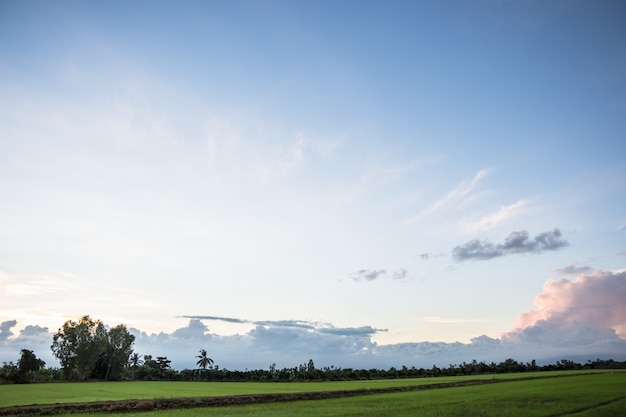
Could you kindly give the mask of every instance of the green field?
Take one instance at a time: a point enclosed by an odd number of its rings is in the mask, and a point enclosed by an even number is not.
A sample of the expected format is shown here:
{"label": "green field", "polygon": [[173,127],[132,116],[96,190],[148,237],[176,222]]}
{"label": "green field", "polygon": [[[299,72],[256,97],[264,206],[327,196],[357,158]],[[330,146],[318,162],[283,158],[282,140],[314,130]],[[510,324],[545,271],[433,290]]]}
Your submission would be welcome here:
{"label": "green field", "polygon": [[467,380],[482,380],[553,376],[567,374],[567,371],[517,374],[481,375],[467,377],[448,377],[378,380],[327,382],[289,382],[279,383],[257,382],[172,382],[168,381],[158,382],[153,381],[113,382],[89,382],[12,385],[0,385],[0,407],[37,404],[70,403],[112,400],[170,398],[214,396],[226,396],[235,395],[335,391],[362,389],[372,389],[445,383]]}
{"label": "green field", "polygon": [[[626,372],[568,372],[538,374],[511,374],[494,376],[507,382],[460,387],[438,388],[429,390],[365,395],[346,398],[216,407],[153,411],[141,413],[105,414],[109,416],[130,416],[136,414],[148,417],[178,416],[182,417],[207,416],[279,416],[283,415],[314,416],[563,416],[626,416]],[[336,391],[362,389],[371,389],[462,381],[480,378],[466,377],[310,383],[224,383],[160,382],[79,383],[16,385],[0,386],[0,407],[18,405],[134,399],[156,399],[186,397],[226,396],[230,395]],[[492,380],[494,375],[480,376],[484,380]],[[522,377],[531,379],[515,380]]]}

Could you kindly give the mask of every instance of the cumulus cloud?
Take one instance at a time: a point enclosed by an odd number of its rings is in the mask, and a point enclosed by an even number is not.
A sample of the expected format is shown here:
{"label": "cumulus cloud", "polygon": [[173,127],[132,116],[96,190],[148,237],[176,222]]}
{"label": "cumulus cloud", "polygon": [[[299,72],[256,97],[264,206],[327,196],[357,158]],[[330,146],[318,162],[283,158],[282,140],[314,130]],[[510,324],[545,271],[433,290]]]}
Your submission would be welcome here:
{"label": "cumulus cloud", "polygon": [[561,238],[562,234],[558,228],[551,231],[544,232],[529,240],[528,231],[517,231],[513,232],[500,244],[493,244],[486,240],[472,240],[462,245],[453,248],[453,256],[457,261],[461,261],[471,259],[485,260],[510,254],[525,253],[540,253],[544,251],[555,250],[559,249],[568,245],[567,241]]}
{"label": "cumulus cloud", "polygon": [[588,273],[593,271],[593,268],[587,266],[583,266],[577,267],[576,266],[572,264],[565,267],[554,270],[555,273],[559,275],[576,275],[581,274]]}
{"label": "cumulus cloud", "polygon": [[[253,320],[215,316],[191,316],[188,325],[169,334],[150,335],[142,334],[137,338],[137,350],[147,353],[167,354],[177,367],[192,367],[198,349],[205,346],[220,366],[231,369],[264,368],[275,362],[278,367],[290,367],[312,358],[318,366],[365,367],[389,368],[403,366],[430,367],[434,364],[440,366],[472,360],[499,361],[512,357],[522,361],[537,360],[539,364],[567,358],[583,362],[600,357],[626,361],[626,306],[623,302],[626,297],[626,272],[596,271],[590,274],[580,275],[575,281],[561,280],[549,280],[535,302],[538,308],[521,315],[518,325],[499,339],[483,335],[471,339],[469,343],[421,342],[379,345],[371,340],[374,335],[385,330],[370,326],[348,327],[336,327],[331,324],[301,320]],[[211,334],[201,320],[219,320],[230,323],[252,323],[255,327],[243,334],[227,336]],[[444,325],[449,322],[474,321],[470,319],[444,319],[431,315],[424,320]]]}
{"label": "cumulus cloud", "polygon": [[[579,275],[574,281],[549,279],[535,301],[536,308],[520,315],[517,325],[498,339],[484,335],[472,338],[469,343],[426,341],[380,345],[372,340],[375,335],[386,330],[367,325],[348,327],[339,327],[329,323],[304,320],[256,320],[210,315],[182,316],[190,320],[186,324],[169,333],[162,332],[149,334],[133,328],[129,329],[136,338],[134,350],[141,355],[167,356],[175,369],[194,368],[199,349],[207,349],[219,368],[236,369],[265,369],[274,362],[278,368],[295,366],[313,359],[317,366],[332,366],[362,368],[382,368],[409,366],[423,367],[442,366],[474,360],[496,363],[510,357],[520,361],[536,360],[540,363],[548,363],[565,358],[582,362],[595,358],[626,360],[626,270],[614,272],[598,271]],[[13,320],[0,323],[0,361],[17,361],[20,349],[31,349],[50,366],[59,366],[50,351],[52,336],[45,327],[29,325],[16,333],[17,322]],[[212,320],[235,324],[251,324],[241,334],[223,335],[212,333],[204,322]],[[442,318],[438,316],[427,316],[423,320],[444,326],[448,324],[481,321],[468,318]]]}
{"label": "cumulus cloud", "polygon": [[[550,279],[545,283],[543,293],[534,298],[537,309],[529,311],[520,315],[515,331],[524,333],[538,332],[542,329],[548,329],[546,333],[553,333],[557,330],[570,333],[574,330],[578,331],[583,328],[592,333],[589,339],[596,339],[600,330],[605,334],[607,330],[626,340],[626,282],[626,271],[612,272],[598,270],[590,274],[581,274],[573,281],[565,279],[558,280]],[[574,336],[580,337],[579,333]]]}
{"label": "cumulus cloud", "polygon": [[27,325],[21,330],[16,335],[13,330],[19,323],[15,320],[0,322],[0,362],[7,362],[11,361],[15,362],[18,360],[21,349],[27,349],[34,350],[36,355],[50,365],[54,366],[55,360],[52,355],[50,348],[52,340],[52,335],[47,328],[36,325]]}
{"label": "cumulus cloud", "polygon": [[[205,324],[197,319],[191,319],[187,324],[170,333],[155,333],[149,334],[133,328],[128,330],[136,337],[134,351],[141,355],[166,356],[172,361],[172,366],[177,369],[194,368],[198,351],[203,348],[208,350],[210,356],[220,368],[232,369],[265,369],[274,362],[278,368],[297,366],[313,358],[317,366],[330,366],[387,369],[391,367],[411,366],[420,367],[444,366],[474,359],[487,362],[498,362],[511,357],[521,361],[535,360],[539,363],[547,363],[566,358],[583,362],[597,358],[626,360],[626,341],[619,338],[612,329],[588,325],[572,326],[565,330],[560,327],[557,321],[544,320],[524,329],[517,329],[498,338],[482,335],[471,339],[469,343],[428,341],[379,345],[371,339],[378,332],[385,331],[371,326],[351,327],[335,327],[328,324],[314,325],[310,327],[257,325],[242,334],[220,335],[209,332]],[[0,343],[0,361],[18,360],[20,348],[29,347],[50,366],[60,366],[51,355],[49,347],[53,335],[47,334],[40,344],[34,345],[12,338]]]}
{"label": "cumulus cloud", "polygon": [[365,282],[377,280],[379,279],[390,278],[394,280],[404,280],[408,278],[408,273],[406,269],[401,268],[395,271],[391,271],[384,269],[362,269],[351,274],[350,275],[350,279],[357,282]]}
{"label": "cumulus cloud", "polygon": [[0,324],[0,342],[7,340],[7,339],[13,335],[12,328],[16,326],[17,322],[16,320],[12,320],[8,321],[5,321],[1,323]]}
{"label": "cumulus cloud", "polygon": [[[220,367],[231,369],[248,369],[265,368],[274,362],[279,367],[290,367],[307,361],[312,358],[320,365],[357,366],[360,360],[359,355],[369,351],[375,346],[371,339],[373,335],[384,330],[370,326],[352,327],[336,327],[330,324],[299,320],[257,321],[241,319],[237,322],[254,324],[254,327],[245,333],[225,336],[210,333],[200,319],[192,318],[187,325],[171,333],[147,334],[133,328],[136,339],[136,351],[142,354],[167,355],[174,366],[180,369],[194,366],[194,358],[200,348],[205,348]],[[211,318],[208,320],[221,320],[219,316],[196,316]]]}

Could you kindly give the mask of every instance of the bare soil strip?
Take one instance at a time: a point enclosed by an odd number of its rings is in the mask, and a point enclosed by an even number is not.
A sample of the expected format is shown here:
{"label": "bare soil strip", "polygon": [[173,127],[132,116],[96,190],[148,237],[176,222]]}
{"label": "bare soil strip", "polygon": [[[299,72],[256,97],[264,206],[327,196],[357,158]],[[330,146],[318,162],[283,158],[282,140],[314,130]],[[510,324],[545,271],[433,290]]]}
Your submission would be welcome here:
{"label": "bare soil strip", "polygon": [[519,381],[532,379],[555,378],[559,376],[543,376],[540,377],[480,380],[472,380],[399,387],[317,392],[288,393],[280,394],[254,394],[227,396],[180,398],[157,399],[147,400],[127,400],[48,404],[6,407],[0,408],[0,416],[41,416],[65,413],[104,412],[133,412],[163,410],[179,408],[210,407],[294,401],[340,398],[376,394],[427,390],[478,385]]}

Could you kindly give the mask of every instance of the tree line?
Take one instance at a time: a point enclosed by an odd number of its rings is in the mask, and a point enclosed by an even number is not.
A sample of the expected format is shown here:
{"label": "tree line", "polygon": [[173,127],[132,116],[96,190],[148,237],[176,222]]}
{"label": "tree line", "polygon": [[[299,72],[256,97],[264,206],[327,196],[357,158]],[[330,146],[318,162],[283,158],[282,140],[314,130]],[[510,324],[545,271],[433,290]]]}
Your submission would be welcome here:
{"label": "tree line", "polygon": [[275,362],[266,369],[233,371],[216,366],[205,349],[201,349],[196,357],[198,368],[177,370],[171,368],[171,360],[164,356],[140,355],[133,351],[134,337],[123,324],[108,329],[100,320],[94,320],[87,315],[77,321],[69,320],[53,335],[51,350],[60,363],[62,368],[46,368],[44,361],[38,358],[32,350],[22,349],[17,363],[4,362],[0,370],[0,383],[15,383],[42,382],[62,380],[160,380],[183,381],[331,381],[452,376],[559,370],[605,369],[626,369],[626,362],[598,359],[582,364],[564,359],[548,365],[537,365],[535,360],[525,363],[510,358],[498,363],[473,360],[469,363],[451,364],[447,367],[417,368],[404,366],[400,368],[393,367],[387,370],[326,367],[317,368],[312,359],[297,366],[277,369]]}

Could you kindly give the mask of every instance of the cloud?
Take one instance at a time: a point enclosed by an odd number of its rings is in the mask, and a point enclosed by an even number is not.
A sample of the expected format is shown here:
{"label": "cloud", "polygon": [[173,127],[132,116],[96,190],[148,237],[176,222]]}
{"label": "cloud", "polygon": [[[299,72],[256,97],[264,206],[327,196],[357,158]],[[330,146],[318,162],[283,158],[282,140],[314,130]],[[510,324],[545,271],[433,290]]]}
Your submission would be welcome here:
{"label": "cloud", "polygon": [[444,196],[435,202],[429,207],[410,219],[407,223],[412,223],[427,215],[435,213],[447,207],[463,205],[474,199],[476,195],[472,193],[480,181],[488,174],[488,170],[479,170],[471,180],[464,180],[451,190]]}
{"label": "cloud", "polygon": [[471,181],[463,181],[456,187],[451,190],[442,198],[434,203],[428,210],[429,214],[453,203],[457,203],[466,201],[480,180],[484,178],[487,174],[487,170],[479,170]]}
{"label": "cloud", "polygon": [[43,327],[36,325],[27,325],[20,333],[20,337],[37,337],[43,334],[47,334],[50,332],[49,331],[47,327]]}
{"label": "cloud", "polygon": [[501,206],[498,211],[482,217],[475,221],[470,223],[465,226],[466,230],[472,232],[492,229],[512,218],[520,214],[530,201],[523,199],[507,206]]}
{"label": "cloud", "polygon": [[243,117],[239,114],[224,114],[216,113],[205,120],[205,131],[208,162],[215,175],[244,179],[258,185],[265,186],[277,179],[291,175],[306,167],[312,161],[329,157],[339,145],[336,140],[331,140],[316,138],[309,133],[289,128],[256,112],[252,112]]}
{"label": "cloud", "polygon": [[444,253],[439,253],[437,254],[425,252],[426,253],[421,253],[419,256],[420,259],[425,261],[430,259],[432,258],[436,258],[441,257],[447,255]]}
{"label": "cloud", "polygon": [[47,328],[36,325],[26,325],[16,336],[13,330],[18,324],[17,320],[10,320],[0,323],[0,362],[7,362],[11,361],[16,362],[19,358],[21,349],[26,349],[33,350],[38,357],[43,360],[50,366],[55,366],[56,360],[52,355],[50,348],[52,340],[52,335]]}
{"label": "cloud", "polygon": [[429,316],[421,318],[421,321],[430,323],[447,324],[470,323],[482,323],[492,321],[484,319],[460,318],[444,318],[437,316]]}
{"label": "cloud", "polygon": [[11,329],[16,326],[17,322],[16,320],[11,320],[9,321],[5,321],[1,323],[0,324],[0,342],[4,341],[11,337],[14,334]]}
{"label": "cloud", "polygon": [[577,267],[572,264],[562,268],[561,268],[554,270],[555,273],[559,275],[576,275],[581,274],[588,273],[593,271],[593,268],[586,266]]}
{"label": "cloud", "polygon": [[[212,316],[180,316],[191,319],[190,324],[186,329],[190,328],[192,324],[195,329],[199,328],[198,322],[201,320],[212,320],[240,324],[252,324],[257,326],[257,332],[260,327],[267,329],[295,329],[342,336],[370,336],[379,332],[386,332],[386,329],[378,329],[370,326],[354,327],[336,327],[329,323],[325,323],[302,320],[250,320],[226,317]],[[204,330],[206,326],[202,325]]]}
{"label": "cloud", "polygon": [[384,332],[388,330],[384,329],[377,329],[370,326],[363,326],[361,327],[335,328],[336,327],[321,328],[318,330],[322,333],[344,336],[357,336],[361,337],[366,336],[370,336],[379,332]]}
{"label": "cloud", "polygon": [[472,240],[453,249],[453,257],[458,261],[473,259],[485,260],[510,254],[525,253],[540,253],[543,251],[556,250],[570,244],[565,240],[561,239],[561,233],[559,229],[553,229],[555,230],[542,233],[538,235],[533,239],[529,239],[527,231],[519,231],[513,232],[505,239],[504,243],[495,245],[486,240],[481,241],[477,240]]}
{"label": "cloud", "polygon": [[588,333],[588,340],[596,340],[601,334],[605,339],[615,335],[626,340],[626,275],[626,271],[612,272],[597,270],[590,274],[581,274],[573,281],[562,279],[558,281],[551,279],[545,283],[543,293],[534,298],[537,309],[529,311],[520,315],[514,332],[528,336],[564,333],[575,339],[583,338],[582,331]]}
{"label": "cloud", "polygon": [[[167,355],[178,369],[194,366],[194,357],[199,349],[205,348],[220,367],[229,369],[264,368],[275,362],[279,367],[291,367],[313,358],[318,364],[349,366],[344,364],[357,366],[357,356],[372,349],[375,345],[370,339],[375,333],[387,331],[370,326],[352,327],[336,327],[328,323],[321,323],[302,320],[280,320],[274,321],[237,319],[215,316],[189,316],[193,317],[186,326],[178,329],[171,333],[147,334],[133,328],[136,339],[136,351],[142,354]],[[256,326],[243,334],[224,336],[210,333],[197,317],[210,320],[223,320],[228,322],[253,324]]]}
{"label": "cloud", "polygon": [[179,317],[195,320],[208,320],[219,321],[238,324],[251,324],[259,326],[288,327],[308,329],[312,329],[321,324],[318,323],[300,320],[281,320],[277,321],[265,320],[255,321],[243,319],[227,317],[213,316],[196,315],[194,316],[181,316]]}
{"label": "cloud", "polygon": [[[136,338],[134,350],[141,355],[167,356],[175,369],[194,368],[199,349],[206,349],[219,367],[233,370],[254,369],[267,369],[273,362],[279,368],[296,366],[313,358],[317,367],[329,366],[348,367],[364,369],[408,366],[423,367],[442,366],[474,360],[496,363],[510,357],[520,361],[536,360],[541,364],[566,358],[583,362],[595,358],[626,360],[626,340],[620,338],[615,329],[624,324],[623,304],[625,272],[615,273],[597,271],[572,283],[548,281],[543,294],[537,297],[538,310],[520,315],[520,325],[498,338],[482,335],[472,338],[469,343],[426,341],[380,345],[371,339],[378,333],[388,331],[371,326],[337,327],[331,324],[301,320],[253,320],[207,315],[190,316],[187,324],[169,333],[146,333],[134,328],[128,329]],[[52,336],[45,328],[31,325],[25,327],[17,337],[8,337],[0,340],[0,361],[16,361],[22,348],[32,349],[50,366],[59,366],[49,348]],[[255,326],[241,334],[223,335],[211,333],[202,320],[216,320],[234,324],[247,323]],[[477,322],[485,320],[431,316],[423,319],[438,324]],[[6,335],[17,324],[13,321],[1,323],[0,328]]]}
{"label": "cloud", "polygon": [[350,275],[351,279],[358,282],[367,281],[373,281],[380,278],[385,276],[387,273],[386,269],[376,270],[362,269]]}
{"label": "cloud", "polygon": [[[496,363],[510,357],[520,361],[537,360],[541,365],[565,358],[582,362],[595,358],[626,360],[626,274],[626,270],[614,272],[598,270],[588,274],[579,274],[575,281],[549,279],[535,300],[536,308],[520,315],[516,327],[497,338],[483,335],[472,338],[469,343],[426,341],[380,345],[372,340],[376,334],[388,331],[368,325],[341,327],[330,323],[305,320],[258,320],[210,315],[182,316],[189,319],[188,323],[169,333],[162,332],[149,334],[133,328],[129,329],[136,338],[134,350],[141,355],[167,356],[175,369],[194,368],[199,349],[207,349],[219,368],[236,369],[265,369],[275,362],[278,368],[295,366],[313,359],[317,366],[330,366],[387,369],[391,367],[411,366],[422,367],[443,366],[474,360]],[[14,330],[18,323],[14,319],[0,323],[0,362],[17,361],[21,348],[31,349],[50,366],[59,366],[49,349],[52,337],[47,328],[35,325],[26,325],[19,333]],[[212,333],[203,321],[212,320],[234,324],[252,324],[242,333],[223,335]],[[433,315],[424,317],[423,321],[440,325],[483,322],[487,320],[474,318],[442,317]]]}
{"label": "cloud", "polygon": [[404,280],[408,278],[408,273],[405,269],[401,268],[395,271],[389,271],[385,269],[374,270],[368,269],[362,269],[351,274],[350,275],[350,279],[357,282],[367,282],[385,278],[390,278],[394,280]]}
{"label": "cloud", "polygon": [[212,320],[228,322],[233,323],[249,323],[249,321],[247,320],[235,318],[226,317],[214,316],[203,316],[197,315],[195,316],[179,316],[182,318],[187,318],[201,320]]}

